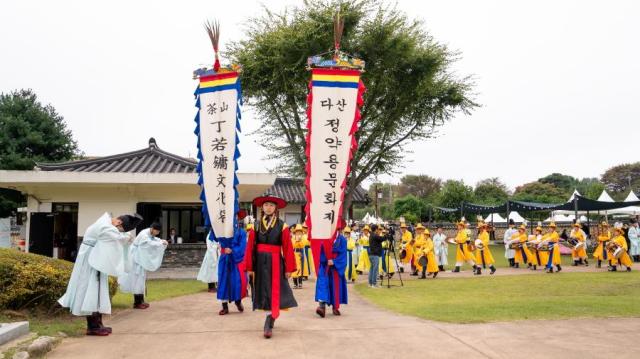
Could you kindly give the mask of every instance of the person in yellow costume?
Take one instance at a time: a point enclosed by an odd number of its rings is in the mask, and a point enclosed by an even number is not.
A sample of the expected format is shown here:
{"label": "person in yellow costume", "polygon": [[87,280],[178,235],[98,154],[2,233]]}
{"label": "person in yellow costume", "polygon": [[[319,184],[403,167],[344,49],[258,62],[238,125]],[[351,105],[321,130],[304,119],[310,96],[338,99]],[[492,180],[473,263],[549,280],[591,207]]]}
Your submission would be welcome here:
{"label": "person in yellow costume", "polygon": [[538,267],[543,268],[541,267],[545,266],[548,260],[548,253],[545,251],[539,251],[538,248],[539,244],[542,243],[543,235],[542,236],[543,229],[540,225],[535,228],[535,234],[529,237],[528,242],[531,255],[529,259],[530,269],[533,270],[537,270]]}
{"label": "person in yellow costume", "polygon": [[308,228],[306,224],[303,224],[302,227],[304,232],[303,235],[304,251],[304,255],[302,265],[303,266],[302,271],[303,274],[302,277],[303,280],[307,280],[312,272],[313,274],[314,267],[312,253],[311,249],[311,244],[308,238]]}
{"label": "person in yellow costume", "polygon": [[608,249],[608,254],[611,259],[612,266],[609,269],[609,271],[617,271],[617,265],[618,263],[625,266],[627,272],[631,272],[632,262],[631,258],[628,253],[628,246],[626,240],[624,236],[624,229],[621,227],[616,227],[614,230],[614,237],[611,241],[624,249],[621,257],[617,259],[614,256],[614,252]]}
{"label": "person in yellow costume", "polygon": [[[402,264],[409,264],[411,269],[411,275],[417,275],[417,271],[414,265],[414,255],[413,246],[414,240],[411,232],[407,229],[407,225],[403,222],[400,226],[401,234],[401,247],[402,245],[401,257],[400,259]],[[402,266],[399,271],[404,272],[404,268]]]}
{"label": "person in yellow costume", "polygon": [[604,220],[600,225],[600,232],[597,238],[598,242],[596,247],[593,253],[593,258],[597,260],[596,268],[601,268],[602,261],[608,261],[610,268],[611,266],[611,261],[607,251],[606,246],[612,238],[611,232],[609,230],[609,224]]}
{"label": "person in yellow costume", "polygon": [[461,221],[457,223],[457,234],[455,238],[456,250],[456,259],[455,268],[451,271],[455,273],[460,272],[460,267],[466,262],[472,265],[474,272],[477,271],[473,253],[469,249],[468,245],[471,240],[468,233],[465,222]]}
{"label": "person in yellow costume", "polygon": [[431,238],[429,230],[425,228],[422,224],[418,224],[415,228],[416,234],[414,246],[414,265],[421,274],[420,279],[426,279],[426,272],[434,278],[438,275],[439,269],[435,254],[435,247],[432,239]]}
{"label": "person in yellow costume", "polygon": [[345,271],[345,276],[347,281],[355,282],[357,277],[356,268],[354,260],[354,250],[356,246],[355,239],[351,237],[351,228],[348,226],[344,228],[343,233],[344,236],[347,240],[347,263]]}
{"label": "person in yellow costume", "polygon": [[[390,279],[395,273],[396,268],[394,254],[390,250],[390,242],[386,239],[382,244],[382,254],[380,259],[379,268],[380,278],[383,278],[384,275],[387,275]],[[389,231],[385,228],[382,232],[384,236],[388,235]]]}
{"label": "person in yellow costume", "polygon": [[580,264],[588,265],[586,249],[586,233],[582,230],[581,225],[578,221],[572,226],[574,227],[570,233],[569,237],[575,240],[579,243],[575,245],[572,249],[573,266],[577,266]]}
{"label": "person in yellow costume", "polygon": [[369,225],[365,225],[362,231],[362,235],[360,236],[359,243],[362,248],[362,250],[358,259],[357,269],[358,275],[369,271],[371,266],[368,253],[369,249],[369,239],[371,232]]}
{"label": "person in yellow costume", "polygon": [[528,238],[526,231],[527,227],[523,224],[518,227],[518,232],[512,236],[511,243],[519,243],[521,248],[517,248],[515,254],[514,258],[515,264],[515,268],[520,268],[521,263],[523,265],[530,262],[531,253],[528,249],[526,245]]}
{"label": "person in yellow costume", "polygon": [[296,270],[291,275],[294,285],[294,289],[302,288],[303,267],[304,259],[304,245],[303,236],[304,232],[302,226],[298,223],[293,229],[293,236],[291,237],[292,245],[294,251],[296,266]]}
{"label": "person in yellow costume", "polygon": [[556,230],[556,226],[555,222],[551,222],[548,226],[549,230],[542,238],[541,246],[547,245],[549,249],[547,252],[546,271],[548,273],[553,273],[553,267],[555,264],[558,273],[562,270],[561,265],[561,261],[560,250],[559,245],[560,237]]}
{"label": "person in yellow costume", "polygon": [[479,232],[476,242],[476,251],[475,256],[477,265],[475,275],[481,275],[481,270],[489,265],[490,271],[491,276],[496,272],[496,268],[494,265],[495,261],[490,250],[489,245],[490,236],[487,230],[489,224],[483,223],[478,225]]}

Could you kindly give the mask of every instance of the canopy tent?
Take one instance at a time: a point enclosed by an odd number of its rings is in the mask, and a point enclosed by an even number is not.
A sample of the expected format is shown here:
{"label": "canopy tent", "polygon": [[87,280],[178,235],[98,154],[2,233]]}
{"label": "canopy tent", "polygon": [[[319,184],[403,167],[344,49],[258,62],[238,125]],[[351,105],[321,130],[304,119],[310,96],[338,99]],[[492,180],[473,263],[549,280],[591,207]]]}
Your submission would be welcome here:
{"label": "canopy tent", "polygon": [[575,217],[572,213],[571,215],[557,214],[553,213],[551,216],[544,220],[545,223],[550,222],[562,223],[563,222],[572,222],[576,218]]}
{"label": "canopy tent", "polygon": [[521,216],[518,212],[514,211],[511,211],[509,215],[509,219],[512,220],[517,223],[527,222],[527,220]]}
{"label": "canopy tent", "polygon": [[505,223],[508,221],[498,213],[493,213],[488,215],[487,216],[484,220],[485,223]]}
{"label": "canopy tent", "polygon": [[[614,202],[613,198],[610,196],[606,190],[603,190],[601,194],[597,200],[601,202]],[[631,193],[633,193],[632,191]]]}
{"label": "canopy tent", "polygon": [[[640,215],[640,206],[635,205],[615,209],[607,211],[610,214],[617,214],[636,215]],[[640,200],[632,190],[631,190],[625,199],[622,203],[627,203],[640,202]]]}

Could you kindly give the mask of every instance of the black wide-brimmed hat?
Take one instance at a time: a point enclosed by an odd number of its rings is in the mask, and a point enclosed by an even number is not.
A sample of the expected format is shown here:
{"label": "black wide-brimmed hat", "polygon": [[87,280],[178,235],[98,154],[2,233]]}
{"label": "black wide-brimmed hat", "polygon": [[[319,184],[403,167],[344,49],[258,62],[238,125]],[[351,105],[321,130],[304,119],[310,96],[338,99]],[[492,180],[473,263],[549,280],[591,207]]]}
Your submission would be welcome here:
{"label": "black wide-brimmed hat", "polygon": [[287,206],[287,202],[283,199],[277,196],[271,195],[266,195],[255,198],[252,203],[257,207],[261,207],[263,204],[269,202],[275,204],[278,209],[281,209],[286,207]]}
{"label": "black wide-brimmed hat", "polygon": [[143,217],[138,214],[128,215],[129,214],[125,215],[122,215],[118,217],[122,222],[122,226],[124,231],[127,232],[131,231],[137,227],[143,220]]}

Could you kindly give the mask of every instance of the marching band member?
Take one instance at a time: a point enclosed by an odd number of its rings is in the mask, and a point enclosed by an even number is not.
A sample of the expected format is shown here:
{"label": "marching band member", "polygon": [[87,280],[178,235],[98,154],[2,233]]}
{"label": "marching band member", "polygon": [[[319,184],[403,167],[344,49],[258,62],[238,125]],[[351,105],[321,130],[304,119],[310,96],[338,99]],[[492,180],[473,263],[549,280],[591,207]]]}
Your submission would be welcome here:
{"label": "marching band member", "polygon": [[490,269],[490,274],[492,275],[497,271],[494,265],[495,261],[490,250],[489,245],[489,234],[487,231],[488,224],[483,223],[479,225],[479,233],[477,242],[480,241],[476,247],[476,261],[477,265],[475,274],[480,276],[482,268],[484,268],[488,265]]}
{"label": "marching band member", "polygon": [[[408,231],[406,223],[402,223],[400,227],[401,233],[401,247],[402,245],[401,263],[405,265],[409,264],[411,271],[411,275],[417,275],[417,270],[414,265],[414,259],[413,244],[414,242],[413,237],[410,231]],[[400,268],[401,272],[403,272],[403,267]]]}
{"label": "marching band member", "polygon": [[521,264],[529,263],[531,254],[526,245],[527,239],[526,229],[528,228],[523,224],[519,226],[517,233],[513,235],[510,244],[519,243],[519,247],[515,251],[514,260],[515,264],[515,268],[519,268]]}
{"label": "marching band member", "polygon": [[[615,237],[610,241],[612,242],[608,248],[607,247],[609,257],[612,258],[612,266],[608,271],[617,271],[617,264],[625,265],[627,273],[631,271],[632,263],[631,259],[627,251],[628,249],[627,243],[624,236],[624,228],[617,226],[614,230]],[[621,256],[616,260],[614,253],[617,248],[622,248],[623,252]]]}
{"label": "marching band member", "polygon": [[347,253],[347,262],[345,270],[346,281],[350,281],[355,282],[357,277],[356,268],[354,260],[355,255],[354,250],[356,243],[355,239],[351,235],[351,230],[349,226],[348,226],[343,230],[343,234],[347,241],[346,247]]}
{"label": "marching band member", "polygon": [[416,232],[415,248],[414,249],[415,264],[417,270],[421,272],[421,276],[420,279],[426,279],[426,274],[431,275],[435,278],[439,272],[438,263],[436,259],[434,248],[434,244],[431,238],[429,230],[424,227],[420,222],[415,228]]}
{"label": "marching band member", "polygon": [[249,232],[245,258],[246,269],[252,280],[254,289],[253,308],[267,311],[263,334],[266,339],[271,338],[275,322],[279,315],[281,309],[297,307],[297,303],[287,280],[296,269],[295,257],[293,251],[290,232],[288,226],[278,217],[278,209],[286,208],[286,201],[278,197],[268,195],[254,199],[253,204],[262,209],[262,214],[255,228]]}
{"label": "marching band member", "polygon": [[535,229],[535,234],[529,237],[528,244],[531,255],[529,259],[530,269],[533,270],[537,270],[538,266],[542,268],[547,263],[548,259],[548,254],[544,251],[538,250],[538,247],[542,240],[543,235],[542,234],[543,230],[541,226],[537,226]]}
{"label": "marching band member", "polygon": [[574,227],[570,233],[569,237],[573,239],[578,241],[578,244],[573,247],[572,252],[572,257],[574,262],[573,267],[584,263],[585,266],[589,266],[588,265],[586,250],[586,235],[582,228],[581,224],[576,221],[573,226]]}
{"label": "marching band member", "polygon": [[515,223],[513,219],[509,219],[509,223],[508,228],[505,232],[503,240],[505,247],[505,257],[508,261],[511,267],[515,267],[515,250],[509,247],[509,243],[514,235],[518,232],[515,228]]}
{"label": "marching band member", "polygon": [[596,268],[601,268],[601,263],[604,261],[609,261],[609,267],[611,267],[611,262],[606,249],[606,246],[612,238],[611,233],[609,230],[609,224],[604,220],[600,225],[600,233],[597,238],[598,242],[597,246],[593,253],[593,258],[597,260]]}
{"label": "marching band member", "polygon": [[369,225],[365,225],[363,229],[359,240],[362,250],[359,257],[358,262],[357,269],[359,275],[365,272],[370,270],[371,265],[369,259],[369,242],[371,230]]}
{"label": "marching band member", "polygon": [[304,255],[302,263],[302,280],[308,280],[309,275],[314,271],[313,259],[311,249],[311,244],[308,238],[308,228],[306,224],[302,224],[303,231],[304,231],[303,235],[304,249]]}
{"label": "marching band member", "polygon": [[549,249],[548,258],[546,264],[546,273],[553,273],[553,267],[555,264],[558,273],[562,270],[561,265],[561,261],[560,250],[559,245],[560,237],[556,230],[556,226],[555,222],[552,222],[548,225],[549,229],[548,233],[543,236],[542,244],[547,245]]}
{"label": "marching band member", "polygon": [[439,224],[436,228],[436,233],[433,237],[433,239],[435,250],[435,254],[438,265],[439,271],[445,271],[444,266],[448,264],[448,244],[446,240],[446,236],[443,232],[443,229]]}
{"label": "marching band member", "polygon": [[627,234],[628,236],[630,248],[629,250],[629,254],[635,262],[640,262],[640,230],[638,227],[638,223],[636,219],[631,219],[629,229]]}
{"label": "marching band member", "polygon": [[[348,300],[346,279],[344,274],[347,268],[348,259],[347,246],[347,239],[338,231],[330,249],[323,246],[320,249],[319,268],[317,274],[315,299],[319,304],[316,310],[316,314],[323,318],[325,317],[326,305],[332,306],[332,313],[337,316],[341,315],[339,308],[341,304],[347,304]],[[350,229],[344,230],[350,235]],[[331,251],[326,254],[325,251]]]}
{"label": "marching band member", "polygon": [[303,239],[304,231],[301,224],[297,224],[294,228],[293,232],[292,241],[296,263],[296,271],[293,272],[291,276],[293,279],[294,289],[302,288],[303,281],[302,279],[304,275],[303,270],[307,267],[304,265],[305,259],[304,253],[305,249],[305,243]]}
{"label": "marching band member", "polygon": [[468,245],[470,241],[469,235],[466,226],[465,222],[461,220],[461,221],[457,223],[458,231],[455,239],[456,245],[456,262],[454,270],[451,271],[455,273],[460,272],[460,268],[463,263],[467,262],[472,265],[474,272],[476,271],[476,265],[474,261],[474,255],[469,249]]}
{"label": "marching band member", "polygon": [[[382,244],[382,254],[380,260],[379,268],[380,274],[380,278],[383,278],[384,275],[387,275],[391,279],[395,273],[396,268],[395,267],[395,263],[392,252],[393,248],[391,248],[391,244],[389,240],[385,240]],[[383,236],[387,236],[389,232],[385,227],[382,232],[383,232]]]}

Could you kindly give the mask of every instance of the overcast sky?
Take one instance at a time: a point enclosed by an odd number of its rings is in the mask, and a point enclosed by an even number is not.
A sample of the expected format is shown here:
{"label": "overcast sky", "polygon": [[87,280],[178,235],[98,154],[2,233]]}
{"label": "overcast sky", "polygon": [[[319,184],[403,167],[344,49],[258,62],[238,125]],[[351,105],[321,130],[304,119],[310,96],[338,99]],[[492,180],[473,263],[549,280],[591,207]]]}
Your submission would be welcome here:
{"label": "overcast sky", "polygon": [[[412,144],[402,173],[415,174],[425,173],[436,177],[462,179],[470,185],[486,177],[498,176],[511,188],[556,171],[579,177],[596,177],[615,164],[639,161],[640,144],[640,1],[398,1],[398,8],[424,20],[426,28],[436,39],[461,52],[462,59],[453,67],[458,75],[475,75],[477,100],[482,106],[470,116],[460,116],[444,127],[439,138]],[[82,151],[88,155],[107,155],[144,148],[149,137],[155,137],[160,148],[184,156],[195,156],[193,92],[197,83],[190,77],[193,69],[212,62],[212,50],[201,23],[207,18],[219,18],[222,26],[222,47],[228,41],[241,39],[247,19],[262,12],[259,0],[142,2],[40,1],[4,1],[0,6],[0,93],[19,88],[33,88],[44,103],[50,103],[64,116]],[[241,136],[241,172],[264,172],[273,165],[263,160],[264,151],[252,136]],[[260,125],[246,108],[242,126],[246,134]],[[302,1],[267,1],[269,9],[275,12]]]}

